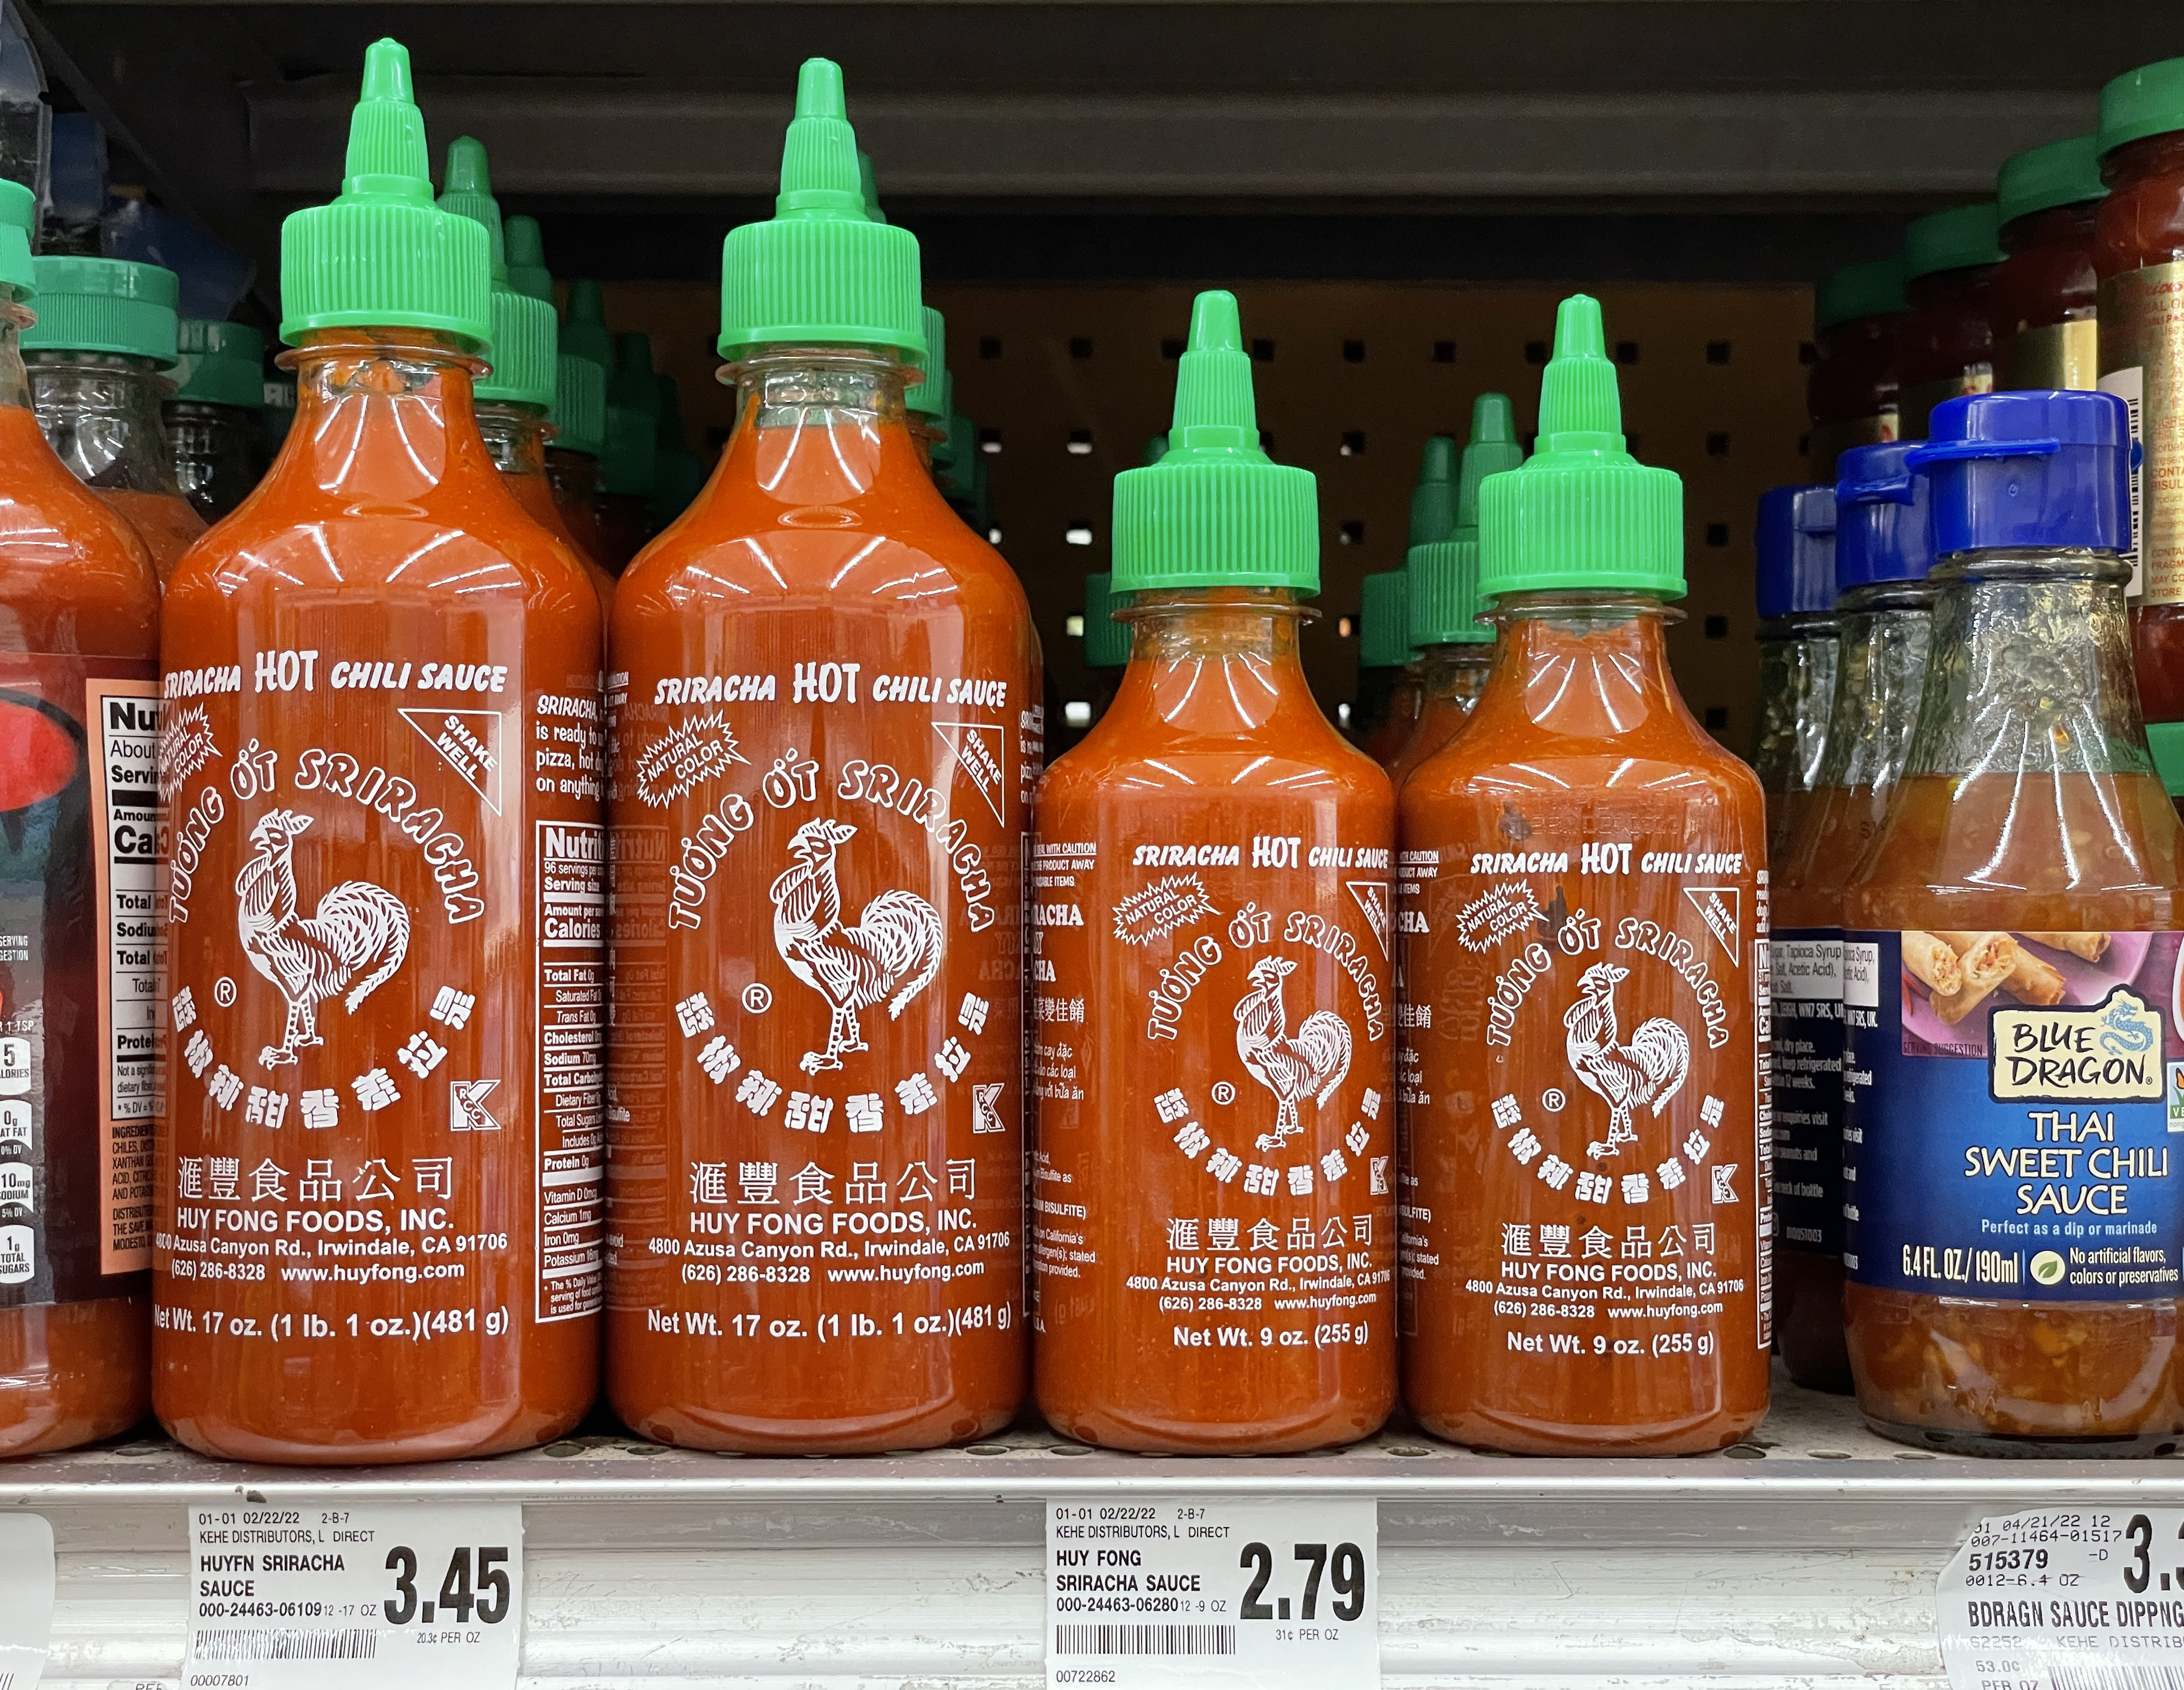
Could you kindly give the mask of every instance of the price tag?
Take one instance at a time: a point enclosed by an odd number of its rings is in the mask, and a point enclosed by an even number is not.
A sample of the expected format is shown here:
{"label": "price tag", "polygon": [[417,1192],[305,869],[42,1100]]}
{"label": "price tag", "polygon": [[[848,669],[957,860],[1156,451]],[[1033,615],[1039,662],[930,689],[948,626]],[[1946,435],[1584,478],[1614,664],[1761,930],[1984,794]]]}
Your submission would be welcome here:
{"label": "price tag", "polygon": [[2184,1509],[2119,1509],[2091,1508],[2033,1510],[1980,1522],[1941,1575],[1937,1603],[1939,1640],[1952,1690],[2170,1690],[2184,1682]]}
{"label": "price tag", "polygon": [[0,1690],[31,1690],[39,1682],[49,1642],[55,1597],[55,1566],[52,1527],[42,1516],[25,1513],[0,1511]]}
{"label": "price tag", "polygon": [[1131,1690],[1224,1683],[1268,1690],[1374,1690],[1379,1684],[1377,1504],[1373,1498],[1300,1498],[1271,1500],[1166,1497],[1147,1502],[1050,1501],[1047,1529],[1047,1684],[1051,1687],[1095,1685]]}
{"label": "price tag", "polygon": [[185,1680],[253,1690],[332,1690],[332,1687],[400,1685],[403,1690],[513,1690],[521,1648],[522,1514],[519,1503],[427,1504],[371,1503],[339,1507],[257,1505],[191,1509],[192,1591]]}

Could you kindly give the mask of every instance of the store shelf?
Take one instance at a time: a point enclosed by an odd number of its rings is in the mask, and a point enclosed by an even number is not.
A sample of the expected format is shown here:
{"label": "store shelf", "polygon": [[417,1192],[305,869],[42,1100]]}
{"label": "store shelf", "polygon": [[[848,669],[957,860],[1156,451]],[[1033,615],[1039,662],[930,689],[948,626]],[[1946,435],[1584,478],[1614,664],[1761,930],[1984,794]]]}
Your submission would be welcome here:
{"label": "store shelf", "polygon": [[1171,1459],[1108,1455],[1031,1430],[962,1450],[866,1459],[723,1458],[666,1450],[627,1436],[579,1438],[520,1456],[426,1468],[337,1473],[213,1464],[159,1442],[137,1442],[0,1467],[0,1506],[44,1514],[57,1534],[59,1598],[48,1687],[172,1682],[179,1676],[187,1590],[186,1505],[241,1500],[312,1505],[337,1498],[514,1500],[525,1506],[527,1608],[522,1682],[529,1686],[727,1684],[1002,1686],[1040,1682],[1044,1500],[1197,1492],[1278,1496],[1336,1492],[1379,1498],[1383,1673],[1389,1685],[1943,1685],[1933,1629],[1934,1578],[1972,1520],[2033,1505],[2184,1503],[2184,1467],[2174,1463],[1994,1462],[1908,1451],[1865,1432],[1849,1403],[1785,1387],[1760,1434],[1724,1455],[1680,1460],[1553,1462],[1482,1456],[1399,1431],[1343,1451],[1295,1459]]}

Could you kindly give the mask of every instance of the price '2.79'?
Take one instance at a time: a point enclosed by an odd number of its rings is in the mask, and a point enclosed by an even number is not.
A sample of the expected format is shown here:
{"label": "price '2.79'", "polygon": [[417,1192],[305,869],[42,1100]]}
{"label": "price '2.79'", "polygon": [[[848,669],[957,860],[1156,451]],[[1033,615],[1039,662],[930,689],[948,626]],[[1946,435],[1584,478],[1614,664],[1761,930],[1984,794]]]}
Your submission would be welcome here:
{"label": "price '2.79'", "polygon": [[389,1551],[384,1565],[395,1575],[395,1594],[383,1602],[384,1616],[390,1624],[470,1623],[473,1616],[482,1624],[495,1624],[508,1617],[512,1596],[506,1565],[510,1553],[506,1547],[457,1547],[452,1553],[436,1599],[421,1602],[417,1586],[418,1559],[415,1549],[398,1545]]}
{"label": "price '2.79'", "polygon": [[[1304,1621],[1314,1620],[1323,1576],[1335,1592],[1330,1612],[1338,1620],[1354,1622],[1363,1615],[1366,1599],[1365,1557],[1357,1543],[1343,1542],[1334,1546],[1331,1558],[1326,1543],[1300,1543],[1293,1547],[1293,1559],[1306,1565],[1305,1579],[1295,1618]],[[1292,1598],[1285,1595],[1278,1597],[1271,1606],[1262,1599],[1274,1575],[1275,1561],[1272,1549],[1263,1542],[1247,1542],[1240,1557],[1239,1567],[1254,1572],[1238,1612],[1240,1620],[1291,1619]]]}

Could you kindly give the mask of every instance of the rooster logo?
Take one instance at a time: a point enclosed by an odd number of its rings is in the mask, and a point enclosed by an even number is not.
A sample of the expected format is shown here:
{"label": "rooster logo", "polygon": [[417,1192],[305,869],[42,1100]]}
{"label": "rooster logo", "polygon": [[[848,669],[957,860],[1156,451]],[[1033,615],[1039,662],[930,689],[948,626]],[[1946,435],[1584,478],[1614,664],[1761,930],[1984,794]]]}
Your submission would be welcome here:
{"label": "rooster logo", "polygon": [[789,848],[798,864],[777,878],[771,889],[777,948],[792,973],[826,1000],[832,1012],[826,1050],[804,1053],[799,1065],[806,1074],[841,1068],[843,1054],[866,1050],[857,1018],[859,1011],[885,1001],[893,1020],[934,979],[942,959],[945,929],[933,906],[908,890],[888,890],[866,905],[855,926],[843,925],[836,869],[836,851],[858,832],[853,826],[822,817],[805,823],[792,837]]}
{"label": "rooster logo", "polygon": [[1617,984],[1629,976],[1629,969],[1605,962],[1590,967],[1580,979],[1580,997],[1565,1014],[1568,1060],[1576,1079],[1609,1104],[1610,1121],[1607,1139],[1589,1145],[1589,1157],[1597,1159],[1616,1156],[1623,1145],[1637,1141],[1630,1120],[1636,1109],[1648,1106],[1657,1118],[1685,1082],[1691,1056],[1686,1035],[1673,1021],[1657,1016],[1637,1027],[1628,1045],[1619,1043],[1613,993]]}
{"label": "rooster logo", "polygon": [[311,918],[299,918],[292,856],[293,841],[312,825],[312,818],[287,810],[273,810],[259,821],[249,837],[258,851],[236,878],[238,930],[242,949],[254,968],[282,992],[287,1008],[281,1042],[262,1048],[258,1060],[268,1068],[296,1063],[296,1050],[321,1045],[316,1025],[317,1004],[343,991],[363,970],[371,970],[346,994],[345,1007],[349,1013],[399,968],[406,955],[410,923],[409,911],[394,895],[371,883],[354,879],[337,885],[321,897]]}
{"label": "rooster logo", "polygon": [[1277,1151],[1301,1129],[1300,1101],[1306,1097],[1323,1106],[1347,1075],[1352,1056],[1351,1032],[1333,1012],[1322,1009],[1306,1018],[1294,1035],[1288,1034],[1282,982],[1298,966],[1292,961],[1271,956],[1260,958],[1247,973],[1253,989],[1236,1005],[1237,1047],[1245,1069],[1278,1099],[1278,1113],[1274,1131],[1260,1135],[1256,1143],[1262,1151]]}

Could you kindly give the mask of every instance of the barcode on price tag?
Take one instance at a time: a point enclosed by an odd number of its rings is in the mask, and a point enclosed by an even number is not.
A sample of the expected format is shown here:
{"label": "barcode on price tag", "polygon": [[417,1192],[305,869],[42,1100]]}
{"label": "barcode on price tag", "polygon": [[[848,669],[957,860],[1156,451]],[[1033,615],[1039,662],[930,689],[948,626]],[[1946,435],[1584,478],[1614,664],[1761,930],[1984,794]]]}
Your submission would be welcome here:
{"label": "barcode on price tag", "polygon": [[2184,1690],[2184,1509],[2036,1509],[1980,1522],[1941,1575],[1937,1601],[1938,1640],[1953,1690]]}
{"label": "barcode on price tag", "polygon": [[225,1505],[190,1509],[192,1589],[185,1679],[248,1690],[335,1690],[336,1687],[398,1686],[404,1690],[510,1690],[515,1682],[522,1637],[522,1521],[520,1504],[370,1503],[338,1506]]}
{"label": "barcode on price tag", "polygon": [[1379,1684],[1377,1503],[1371,1497],[1268,1500],[1165,1497],[1143,1502],[1050,1501],[1047,1531],[1047,1682],[1050,1687],[1101,1686],[1123,1690],[1157,1690],[1223,1682],[1276,1690],[1373,1690]]}
{"label": "barcode on price tag", "polygon": [[0,1690],[31,1690],[39,1682],[50,1638],[56,1584],[53,1536],[49,1524],[42,1516],[27,1513],[0,1512]]}

